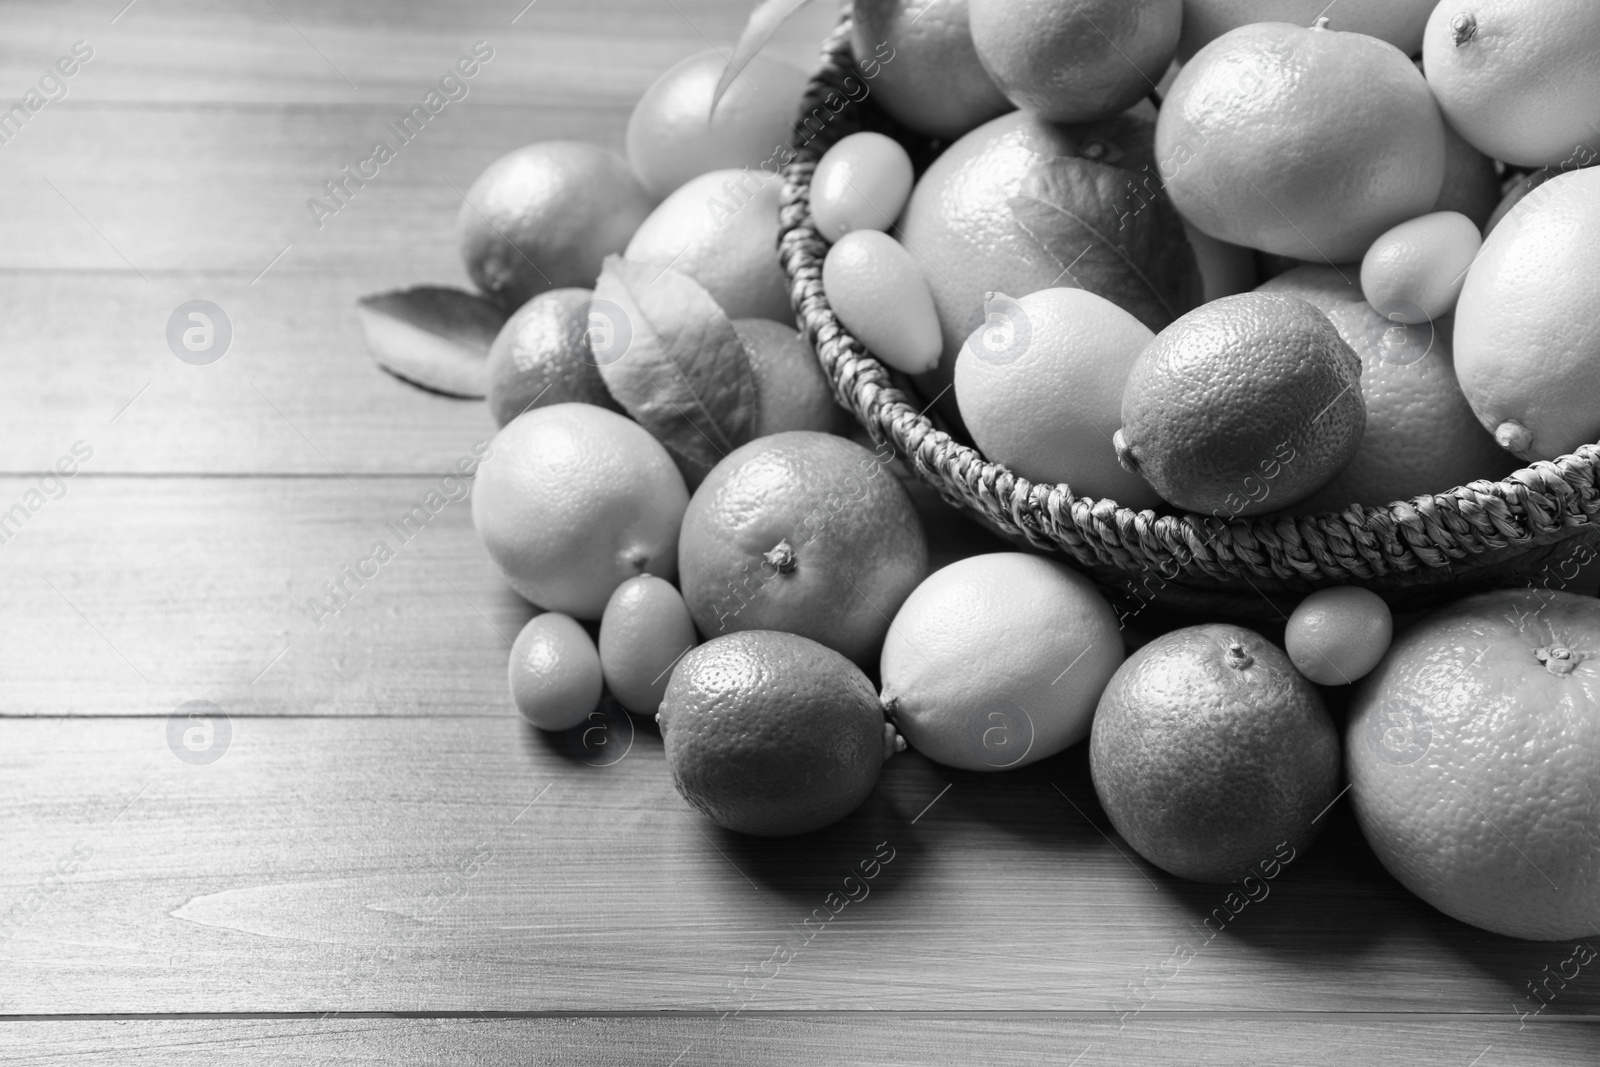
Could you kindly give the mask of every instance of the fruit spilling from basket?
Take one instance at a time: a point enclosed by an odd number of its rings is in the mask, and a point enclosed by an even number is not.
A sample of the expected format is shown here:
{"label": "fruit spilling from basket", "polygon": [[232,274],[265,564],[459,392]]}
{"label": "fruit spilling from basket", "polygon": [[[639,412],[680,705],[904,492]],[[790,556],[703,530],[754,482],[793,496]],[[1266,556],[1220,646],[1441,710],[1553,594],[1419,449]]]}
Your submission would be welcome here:
{"label": "fruit spilling from basket", "polygon": [[[1471,552],[1531,545],[1534,520],[1593,543],[1600,433],[1600,167],[1600,6],[1585,0],[1415,0],[1337,7],[1230,0],[858,0],[814,78],[759,50],[793,0],[761,3],[731,60],[715,50],[688,58],[651,85],[629,119],[625,154],[570,141],[526,145],[490,165],[467,192],[458,220],[466,271],[482,295],[425,287],[362,301],[370,348],[390,372],[439,393],[486,398],[500,430],[473,487],[473,522],[508,584],[539,610],[515,641],[508,677],[518,711],[544,731],[581,730],[605,698],[657,723],[681,795],[724,828],[762,835],[812,832],[849,814],[872,791],[884,761],[907,746],[954,769],[1005,771],[1087,742],[1094,787],[1115,829],[1147,860],[1180,877],[1228,883],[1311,839],[1346,788],[1369,843],[1398,880],[1449,915],[1510,935],[1553,940],[1591,932],[1600,915],[1600,610],[1585,550],[1535,555],[1509,582],[1394,629],[1405,591],[1367,589],[1309,564],[1280,646],[1231,620],[1162,626],[1162,592],[1198,561],[1221,573],[1331,527],[1354,543],[1374,529],[1447,573],[1474,524],[1491,531]],[[1053,543],[1004,502],[1046,500],[1122,553],[1054,539],[1077,566],[990,539],[929,573],[930,537],[970,521],[907,490],[921,478],[1037,547]],[[1130,549],[1157,530],[1173,531],[1170,573]],[[1138,609],[1102,592],[1106,568],[1141,586]],[[1327,697],[1350,685],[1348,721],[1330,712]],[[999,478],[949,491],[980,466]]]}

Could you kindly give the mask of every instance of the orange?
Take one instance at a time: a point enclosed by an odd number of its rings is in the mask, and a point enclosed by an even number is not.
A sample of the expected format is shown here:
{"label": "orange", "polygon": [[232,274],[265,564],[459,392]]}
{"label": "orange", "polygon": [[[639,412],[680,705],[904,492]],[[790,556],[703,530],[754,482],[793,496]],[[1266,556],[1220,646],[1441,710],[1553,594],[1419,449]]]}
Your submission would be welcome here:
{"label": "orange", "polygon": [[1526,167],[1586,165],[1600,154],[1600,5],[1586,0],[1465,0],[1437,5],[1428,22],[1422,51],[1427,79],[1447,119],[1470,143],[1489,156]]}
{"label": "orange", "polygon": [[919,133],[951,141],[1013,107],[985,71],[974,47],[969,25],[968,0],[853,0],[852,45],[858,74],[864,78],[866,89],[887,114]]}
{"label": "orange", "polygon": [[1456,919],[1508,936],[1544,941],[1591,937],[1600,921],[1600,628],[1600,600],[1568,593],[1519,589],[1479,594],[1445,608],[1407,630],[1355,693],[1345,737],[1352,806],[1365,837],[1384,866],[1411,892]]}
{"label": "orange", "polygon": [[1393,631],[1392,614],[1383,599],[1369,590],[1351,585],[1312,592],[1300,602],[1286,624],[1285,649],[1297,669],[1313,682],[1324,685],[1347,685],[1365,676],[1377,665],[1389,647]]}
{"label": "orange", "polygon": [[1334,29],[1371,35],[1393,44],[1407,55],[1413,55],[1421,48],[1424,28],[1438,0],[1338,0],[1334,3],[1324,0],[1184,0],[1183,27],[1180,55],[1186,62],[1205,44],[1231,30],[1248,23],[1283,22],[1309,27],[1318,16],[1328,16]]}
{"label": "orange", "polygon": [[1315,688],[1295,670],[1286,653],[1252,631],[1233,625],[1209,624],[1168,632],[1135,652],[1113,676],[1099,702],[1090,736],[1090,766],[1096,793],[1117,831],[1146,859],[1178,877],[1221,884],[1244,879],[1274,861],[1285,862],[1306,847],[1318,831],[1317,820],[1337,796],[1340,752],[1337,730]]}
{"label": "orange", "polygon": [[780,149],[792,140],[791,126],[808,74],[795,66],[764,53],[756,54],[726,89],[713,114],[710,99],[727,63],[727,53],[711,48],[683,60],[661,75],[645,92],[629,117],[626,133],[626,154],[643,187],[658,201],[692,178],[712,170],[765,167],[773,175],[784,161]]}
{"label": "orange", "polygon": [[1361,390],[1367,413],[1366,425],[1354,456],[1335,480],[1293,509],[1301,513],[1341,511],[1353,504],[1376,507],[1426,494],[1441,493],[1478,479],[1498,479],[1519,466],[1479,425],[1456,379],[1449,319],[1429,326],[1403,327],[1378,314],[1362,297],[1355,267],[1300,266],[1261,285],[1261,291],[1298,295],[1325,313],[1362,361]]}
{"label": "orange", "polygon": [[1493,161],[1468,143],[1450,124],[1446,122],[1446,160],[1444,181],[1433,211],[1457,211],[1471,219],[1481,230],[1485,229],[1501,200],[1501,181]]}
{"label": "orange", "polygon": [[582,402],[621,411],[607,390],[588,344],[590,289],[566,288],[549,291],[529,300],[509,318],[492,343],[486,363],[489,409],[500,427],[532,407],[568,402]]}
{"label": "orange", "polygon": [[920,584],[895,616],[880,658],[883,702],[908,743],[929,758],[952,767],[989,772],[1018,767],[1052,756],[1087,736],[1096,701],[1125,655],[1116,614],[1088,578],[1053,560],[1016,551],[975,555],[943,567]]}
{"label": "orange", "polygon": [[1176,52],[1183,9],[1182,0],[968,0],[972,38],[979,57],[996,84],[1011,102],[1057,122],[1088,122],[1110,117],[1129,107],[1154,90]]}
{"label": "orange", "polygon": [[966,135],[937,157],[914,187],[901,227],[901,240],[922,267],[940,322],[944,350],[927,395],[935,395],[950,381],[956,356],[972,332],[985,322],[985,293],[998,292],[1019,296],[1062,283],[1063,266],[1014,219],[1007,201],[1017,195],[1032,164],[1043,159],[1079,155],[1078,142],[1066,128],[1052,124],[1027,111],[1021,111],[999,117]]}
{"label": "orange", "polygon": [[529,620],[514,642],[508,665],[508,680],[514,702],[521,716],[539,729],[557,731],[579,726],[599,704],[602,693],[602,667],[594,642],[582,626],[569,615],[547,611]]}
{"label": "orange", "polygon": [[828,301],[842,325],[875,356],[894,369],[913,374],[932,370],[941,358],[942,342],[939,320],[927,284],[916,260],[901,244],[884,232],[862,229],[845,234],[828,250],[823,267],[823,282]]}
{"label": "orange", "polygon": [[1287,294],[1255,292],[1218,299],[1187,314],[1165,329],[1141,352],[1129,372],[1121,406],[1122,426],[1112,437],[1118,460],[1125,469],[1141,474],[1165,500],[1181,508],[1226,519],[1278,511],[1311,495],[1341,472],[1357,450],[1365,420],[1359,360],[1325,315],[1307,301]]}
{"label": "orange", "polygon": [[833,823],[858,807],[874,787],[883,761],[897,749],[893,729],[886,723],[871,683],[856,665],[834,651],[804,637],[771,631],[753,631],[720,636],[688,652],[674,669],[658,714],[667,762],[679,793],[692,805],[724,828],[754,835],[775,836],[804,833]]}
{"label": "orange", "polygon": [[1122,423],[1121,408],[1128,372],[1155,335],[1133,316],[1107,300],[1080,289],[1049,288],[1013,300],[998,293],[989,303],[990,321],[975,331],[957,358],[954,375],[956,400],[966,427],[983,455],[1031,481],[1049,484],[1064,482],[1079,496],[1112,500],[1134,509],[1157,507],[1161,500],[1144,479],[1123,469],[1117,462],[1111,438]]}
{"label": "orange", "polygon": [[696,642],[696,634],[686,606],[672,583],[654,575],[641,575],[622,582],[609,598],[600,622],[598,654],[607,688],[622,706],[635,714],[655,715],[675,664]]}
{"label": "orange", "polygon": [[849,425],[849,416],[834,400],[830,385],[810,345],[799,332],[781,323],[763,319],[736,319],[732,324],[749,357],[757,390],[758,408],[755,436],[760,437],[793,430],[833,432]]}
{"label": "orange", "polygon": [[813,173],[809,201],[815,228],[828,242],[836,242],[844,235],[856,229],[891,230],[907,203],[913,183],[913,166],[907,150],[892,138],[878,132],[860,132],[843,137],[820,158]]}
{"label": "orange", "polygon": [[768,318],[791,325],[795,322],[786,280],[777,255],[778,206],[782,183],[749,170],[717,170],[693,178],[665,199],[636,230],[625,251],[625,258],[685,274],[705,288],[730,318]]}
{"label": "orange", "polygon": [[1401,50],[1366,34],[1259,22],[1230,31],[1207,45],[1179,72],[1159,113],[1155,148],[1174,204],[1197,228],[1218,239],[1268,252],[1332,264],[1359,258],[1373,239],[1390,227],[1431,209],[1443,186],[1445,158],[1445,129],[1427,83]]}
{"label": "orange", "polygon": [[497,159],[473,182],[457,215],[459,247],[468,274],[479,289],[508,310],[515,310],[532,296],[553,288],[594,286],[605,255],[619,253],[648,214],[652,202],[621,155],[593,145],[565,140],[526,145]]}
{"label": "orange", "polygon": [[1361,265],[1361,286],[1368,303],[1389,319],[1405,324],[1421,324],[1452,314],[1468,271],[1483,242],[1478,227],[1460,212],[1433,212],[1404,222],[1381,235],[1366,252]]}
{"label": "orange", "polygon": [[1456,312],[1456,366],[1462,389],[1483,426],[1491,431],[1501,446],[1527,460],[1552,459],[1600,439],[1600,315],[1596,315],[1596,293],[1600,291],[1600,169],[1590,168],[1563,174],[1544,182],[1521,200],[1491,232],[1467,276]]}
{"label": "orange", "polygon": [[1251,249],[1218,240],[1194,228],[1192,224],[1185,222],[1185,232],[1195,256],[1203,281],[1202,303],[1251,290],[1256,286],[1260,275],[1255,252]]}
{"label": "orange", "polygon": [[906,491],[886,466],[893,454],[871,452],[841,437],[798,430],[760,438],[735,450],[717,464],[697,489],[684,515],[679,553],[680,586],[699,631],[707,638],[744,630],[778,630],[807,636],[862,664],[875,656],[893,615],[927,572],[927,546],[921,523]]}
{"label": "orange", "polygon": [[487,551],[515,592],[536,605],[589,620],[599,619],[612,592],[626,579],[646,572],[669,579],[675,575],[679,527],[688,496],[681,474],[664,447],[638,424],[612,411],[579,402],[535,408],[517,417],[496,435],[490,455],[478,470],[471,497],[473,522]]}

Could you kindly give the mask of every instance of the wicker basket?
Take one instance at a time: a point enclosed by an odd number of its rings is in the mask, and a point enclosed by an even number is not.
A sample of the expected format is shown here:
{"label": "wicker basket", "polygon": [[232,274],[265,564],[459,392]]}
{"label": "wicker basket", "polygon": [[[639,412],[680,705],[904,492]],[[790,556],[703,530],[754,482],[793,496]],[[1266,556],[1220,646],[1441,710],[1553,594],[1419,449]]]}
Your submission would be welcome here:
{"label": "wicker basket", "polygon": [[1486,480],[1375,509],[1353,505],[1342,512],[1223,520],[1192,514],[1138,511],[1075,495],[1067,484],[1035,484],[990,461],[944,426],[908,377],[888,370],[842,327],[826,300],[821,279],[827,243],[812,225],[808,190],[815,163],[832,143],[863,128],[885,132],[905,145],[921,168],[940,146],[901,128],[877,108],[870,93],[857,103],[863,76],[854,69],[848,15],[826,42],[820,64],[805,93],[802,128],[815,131],[785,168],[778,246],[796,314],[839,398],[878,443],[889,442],[913,471],[949,501],[1013,540],[1069,558],[1096,579],[1126,617],[1153,602],[1168,610],[1280,621],[1302,595],[1320,587],[1352,583],[1375,590],[1398,611],[1415,611],[1480,588],[1523,584],[1560,588],[1571,581],[1577,565],[1594,558],[1600,539],[1600,445],[1587,445],[1553,462],[1538,462],[1499,481]]}

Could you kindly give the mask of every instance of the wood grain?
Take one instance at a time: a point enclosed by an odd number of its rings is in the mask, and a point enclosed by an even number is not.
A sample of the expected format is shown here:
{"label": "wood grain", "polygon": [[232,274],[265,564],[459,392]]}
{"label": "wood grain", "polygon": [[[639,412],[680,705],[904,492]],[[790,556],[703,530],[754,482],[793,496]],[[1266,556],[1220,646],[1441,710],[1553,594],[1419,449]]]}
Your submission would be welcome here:
{"label": "wood grain", "polygon": [[1449,1019],[1448,1028],[1394,1015],[1359,1018],[1241,1015],[1145,1019],[1120,1030],[1112,1023],[1061,1015],[948,1016],[862,1012],[847,1015],[717,1018],[376,1019],[372,1018],[54,1022],[0,1023],[0,1041],[10,1041],[9,1062],[19,1067],[94,1064],[140,1067],[234,1064],[244,1067],[291,1062],[334,1064],[428,1063],[447,1067],[484,1063],[557,1063],[574,1067],[683,1063],[764,1067],[783,1064],[888,1067],[923,1065],[1030,1067],[1043,1064],[1078,1067],[1231,1067],[1385,1063],[1419,1067],[1554,1067],[1592,1063],[1599,1032],[1590,1024],[1531,1025],[1520,1032],[1515,1023],[1468,1018]]}
{"label": "wood grain", "polygon": [[[501,714],[510,708],[504,673],[509,645],[532,610],[506,588],[474,536],[465,484],[445,467],[434,478],[134,479],[96,477],[93,458],[65,486],[65,496],[47,502],[0,547],[0,648],[0,714],[166,715],[187,699],[212,699],[236,715]],[[0,511],[25,498],[38,479],[0,478]],[[379,541],[388,546],[394,559],[362,567]],[[395,529],[418,506],[427,523],[413,517],[404,541]],[[471,458],[472,439],[462,437],[455,456]],[[347,566],[371,574],[359,584],[342,571]],[[344,603],[334,600],[325,583],[339,583]]]}
{"label": "wood grain", "polygon": [[[108,101],[137,108],[199,101],[334,106],[361,100],[409,101],[476,39],[488,40],[496,50],[493,78],[474,90],[497,102],[538,103],[577,110],[600,105],[629,109],[656,76],[689,54],[713,47],[730,50],[751,8],[747,0],[454,0],[448,4],[419,0],[278,0],[220,5],[200,0],[140,0],[123,11],[126,0],[24,0],[7,4],[7,32],[0,48],[0,84],[18,95],[76,40],[88,40],[97,54],[70,82],[67,99],[48,106],[42,116],[70,101]],[[822,38],[836,20],[836,2],[813,2],[780,30],[768,49],[803,68],[815,61]]]}
{"label": "wood grain", "polygon": [[[0,366],[13,386],[0,399],[0,439],[5,469],[14,472],[46,471],[79,440],[95,451],[83,468],[87,473],[304,474],[322,476],[405,473],[426,476],[444,473],[473,442],[492,436],[495,428],[484,404],[425,393],[379,370],[367,353],[353,306],[360,294],[403,283],[399,277],[291,275],[252,287],[244,276],[182,275],[151,286],[128,274],[55,273],[10,275],[7,286],[17,301],[0,330]],[[194,367],[175,358],[165,340],[166,319],[179,304],[197,297],[219,304],[234,323],[235,343],[219,362]],[[94,315],[81,312],[92,290]]]}
{"label": "wood grain", "polygon": [[[1165,1011],[1475,1013],[1513,1021],[1539,1007],[1527,986],[1558,970],[1574,946],[1520,942],[1474,930],[1433,911],[1392,882],[1369,853],[1341,805],[1321,839],[1268,883],[1265,897],[1230,914],[1228,888],[1180,882],[1153,869],[1112,836],[1092,794],[1083,748],[1006,775],[953,773],[912,754],[890,760],[868,804],[837,827],[795,840],[750,839],[717,830],[678,798],[650,724],[596,720],[603,733],[549,737],[509,714],[458,719],[235,718],[220,760],[193,766],[175,755],[166,718],[4,721],[0,808],[8,862],[0,877],[14,935],[0,945],[0,1010],[7,1014],[382,1011],[1074,1011],[1137,1019]],[[1600,980],[1588,968],[1546,995],[1545,1017],[1600,1014]],[[65,857],[76,870],[30,896]]]}
{"label": "wood grain", "polygon": [[[0,100],[16,99],[77,39],[92,42],[94,59],[0,151],[6,241],[0,244],[0,517],[21,503],[27,518],[0,528],[0,1042],[8,1063],[372,1062],[1189,1064],[1395,1062],[1453,1067],[1593,1062],[1600,983],[1590,971],[1535,995],[1574,947],[1513,942],[1454,923],[1402,891],[1372,858],[1341,803],[1316,846],[1210,937],[1227,892],[1169,879],[1108,834],[1080,750],[1002,777],[950,773],[912,754],[895,758],[864,809],[832,830],[789,842],[742,839],[713,828],[677,798],[654,731],[611,708],[586,732],[550,738],[521,723],[505,695],[506,642],[531,610],[507,591],[474,539],[466,501],[451,501],[332,617],[306,605],[428,493],[493,428],[482,406],[418,393],[373,369],[350,309],[362,292],[424,282],[464,285],[452,231],[462,192],[485,163],[523,142],[568,137],[619,147],[630,107],[652,78],[691,52],[732,44],[749,0],[471,0],[10,3],[0,47]],[[321,229],[304,204],[478,39],[496,50],[480,77]],[[172,308],[197,296],[221,304],[237,331],[229,355],[209,368],[178,363],[163,338]],[[939,563],[994,546],[922,493]],[[835,14],[824,1],[782,31],[776,50],[806,66]],[[182,743],[192,700],[212,701],[210,764]],[[94,453],[65,484],[40,477],[79,442]],[[421,1013],[431,1018],[322,1017],[326,1012]]]}

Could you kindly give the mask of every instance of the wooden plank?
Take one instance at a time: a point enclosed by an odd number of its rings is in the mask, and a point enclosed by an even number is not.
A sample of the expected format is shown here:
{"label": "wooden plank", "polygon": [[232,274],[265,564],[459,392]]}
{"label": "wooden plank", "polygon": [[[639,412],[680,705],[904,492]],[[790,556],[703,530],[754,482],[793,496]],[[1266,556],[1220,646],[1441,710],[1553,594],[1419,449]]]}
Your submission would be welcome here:
{"label": "wooden plank", "polygon": [[[711,47],[730,49],[750,10],[749,0],[466,0],[442,4],[415,1],[375,4],[361,0],[281,0],[220,5],[200,0],[168,0],[109,5],[91,0],[8,3],[6,39],[0,49],[0,85],[19,98],[76,39],[91,42],[96,55],[69,81],[66,99],[47,105],[42,117],[74,100],[204,101],[342,104],[357,100],[411,100],[477,39],[489,41],[496,50],[494,86],[486,81],[480,91],[487,97],[525,102],[629,107],[655,76],[686,55]],[[800,12],[776,34],[769,50],[801,66],[815,62],[819,43],[836,19],[836,3],[816,2]]]}
{"label": "wooden plank", "polygon": [[[371,275],[286,275],[267,287],[240,276],[173,275],[152,286],[129,274],[14,274],[5,279],[14,302],[0,327],[0,369],[9,383],[0,400],[0,461],[8,471],[43,472],[81,440],[95,455],[82,469],[97,476],[115,472],[349,475],[380,473],[442,474],[476,441],[491,437],[495,428],[485,404],[427,394],[377,369],[366,350],[353,305],[362,293],[402,283],[400,277]],[[177,305],[198,297],[220,305],[234,325],[234,343],[219,362],[199,367],[179,361],[166,344],[166,322]]]}
{"label": "wooden plank", "polygon": [[[0,181],[8,195],[8,232],[0,267],[136,270],[147,276],[168,270],[233,270],[254,276],[288,247],[274,270],[388,266],[417,283],[445,269],[443,280],[457,280],[453,227],[463,191],[491,160],[529,142],[566,137],[622,149],[622,130],[640,92],[677,60],[734,37],[748,6],[733,2],[627,5],[542,0],[468,84],[465,98],[450,103],[407,143],[389,129],[477,39],[477,29],[516,5],[481,3],[470,10],[448,7],[455,32],[413,5],[411,17],[376,25],[358,2],[316,9],[306,34],[346,42],[361,60],[349,70],[367,86],[354,91],[272,6],[141,5],[119,27],[132,36],[122,47],[107,43],[70,81],[66,98],[44,106],[0,150]],[[13,43],[1,85],[28,86],[69,42],[75,18],[34,13],[27,43]],[[380,140],[396,153],[335,217],[318,223],[305,205],[347,166],[369,157]],[[830,17],[829,5],[817,5],[783,33],[780,52],[809,67]],[[297,100],[290,86],[331,81],[333,90]],[[118,55],[135,61],[144,78],[117,67]],[[131,31],[149,13],[149,28]]]}
{"label": "wooden plank", "polygon": [[672,1062],[763,1067],[767,1065],[991,1065],[997,1067],[1140,1065],[1144,1067],[1226,1067],[1393,1063],[1416,1067],[1551,1067],[1591,1063],[1599,1035],[1593,1026],[1566,1024],[1517,1027],[1515,1023],[1458,1017],[1443,1019],[1237,1016],[1148,1020],[1119,1031],[1111,1024],[1063,1016],[866,1015],[740,1018],[724,1025],[702,1018],[420,1019],[339,1018],[327,1019],[0,1022],[0,1041],[9,1041],[8,1062],[20,1067],[106,1063],[120,1067],[266,1065],[289,1061],[325,1064],[419,1063],[453,1065],[520,1062],[557,1063],[579,1067]]}
{"label": "wooden plank", "polygon": [[[449,5],[447,21],[416,4],[375,26],[362,3],[312,8],[304,39],[272,6],[140,5],[116,29],[131,39],[107,43],[68,83],[68,95],[38,111],[0,150],[0,181],[8,193],[8,240],[0,251],[0,268],[99,268],[142,272],[224,270],[254,275],[288,247],[274,271],[391,264],[420,281],[429,270],[456,276],[453,224],[464,191],[488,162],[523,143],[565,137],[620,148],[627,115],[649,82],[682,58],[711,46],[728,47],[748,8],[742,3],[618,4],[541,0],[467,84],[465,97],[448,104],[408,143],[390,129],[479,38],[484,26],[510,18],[517,4]],[[87,12],[35,14],[1,66],[6,85],[28,86],[47,70]],[[379,140],[396,153],[335,217],[318,224],[305,204],[344,168],[368,157]],[[817,4],[782,32],[777,51],[803,66],[811,65],[831,16],[829,4]],[[365,88],[352,90],[333,67],[336,62]],[[306,38],[324,39],[326,60]],[[321,86],[306,99],[295,87]]]}
{"label": "wooden plank", "polygon": [[[208,698],[235,715],[508,714],[510,706],[504,675],[510,640],[531,612],[505,585],[475,539],[464,484],[442,465],[432,479],[130,479],[94,477],[92,458],[57,499],[46,501],[0,548],[3,588],[0,592],[0,706],[5,714],[166,715],[186,700]],[[359,587],[341,571],[369,557],[380,540],[395,554]],[[39,480],[0,479],[0,511],[26,499]],[[405,542],[391,527],[418,505],[429,520]],[[339,606],[325,591],[328,582],[342,582],[348,606]],[[473,439],[464,434],[452,448],[454,456],[471,458]],[[426,508],[430,491],[442,506],[435,515]]]}
{"label": "wooden plank", "polygon": [[0,947],[0,1011],[7,1015],[331,1011],[1072,1011],[1133,1025],[1168,1011],[1483,1013],[1507,1022],[1600,1014],[1600,982],[1589,967],[1539,1001],[1528,990],[1571,958],[1573,945],[1516,942],[1459,925],[1408,895],[1374,862],[1343,805],[1333,810],[1324,837],[1268,884],[1267,896],[1228,915],[1227,888],[1184,883],[1155,871],[1105,833],[1082,749],[1005,775],[954,774],[911,753],[891,760],[865,807],[838,826],[801,839],[754,840],[716,830],[679,800],[649,724],[609,723],[608,746],[557,742],[508,714],[460,719],[234,719],[223,757],[204,766],[178,759],[164,718],[0,721],[0,818],[7,861],[0,878],[9,936]]}
{"label": "wooden plank", "polygon": [[[581,140],[620,150],[629,110],[617,107],[558,108],[481,103],[471,96],[443,111],[405,143],[387,126],[406,112],[401,104],[377,102],[337,106],[179,105],[143,108],[88,102],[42,114],[14,142],[0,149],[0,179],[11,198],[7,241],[0,251],[0,268],[16,271],[85,270],[123,272],[155,293],[171,282],[163,273],[229,272],[270,292],[284,277],[315,270],[383,279],[381,284],[468,283],[456,249],[456,217],[467,189],[488,163],[523,144],[552,139]],[[369,157],[380,140],[396,154],[360,186],[350,183],[343,207],[328,195],[326,184]],[[297,311],[292,292],[278,290],[280,315]],[[306,205],[313,198],[338,211],[319,220]],[[103,280],[85,289],[85,300]]]}
{"label": "wooden plank", "polygon": [[[440,461],[429,478],[110,478],[95,476],[103,454],[98,449],[71,480],[0,479],[0,648],[0,715],[164,715],[191,698],[213,700],[234,715],[326,715],[511,714],[504,673],[509,643],[532,610],[508,590],[478,541],[470,519],[469,484],[450,472],[489,438],[487,432],[439,442]],[[925,489],[915,495],[929,528],[933,564],[1004,546],[963,520]],[[395,554],[390,562],[360,566],[380,541]],[[412,519],[405,541],[395,529],[419,506],[427,524]],[[372,573],[360,586],[342,573],[345,566]],[[307,446],[280,422],[281,444]],[[325,584],[342,583],[345,606],[331,599]],[[19,503],[26,520],[5,519]]]}
{"label": "wooden plank", "polygon": [[[11,171],[1,177],[16,208],[0,258],[10,299],[0,330],[0,367],[10,386],[0,398],[0,470],[45,470],[74,439],[96,445],[99,471],[288,473],[365,472],[425,473],[454,458],[446,443],[490,425],[482,406],[434,397],[402,385],[374,369],[354,314],[354,301],[365,293],[427,282],[467,286],[454,241],[459,195],[485,163],[514,145],[556,135],[620,143],[624,112],[584,114],[484,108],[428,130],[319,231],[304,202],[377,134],[382,112],[231,112],[186,109],[137,112],[87,108],[62,117],[19,156],[0,155]],[[167,343],[167,322],[179,305],[199,297],[219,305],[232,326],[232,345],[217,364],[197,368],[177,359]],[[148,146],[198,143],[216,135],[225,143],[181,167]],[[130,159],[132,164],[105,169],[84,166],[85,153]]]}

